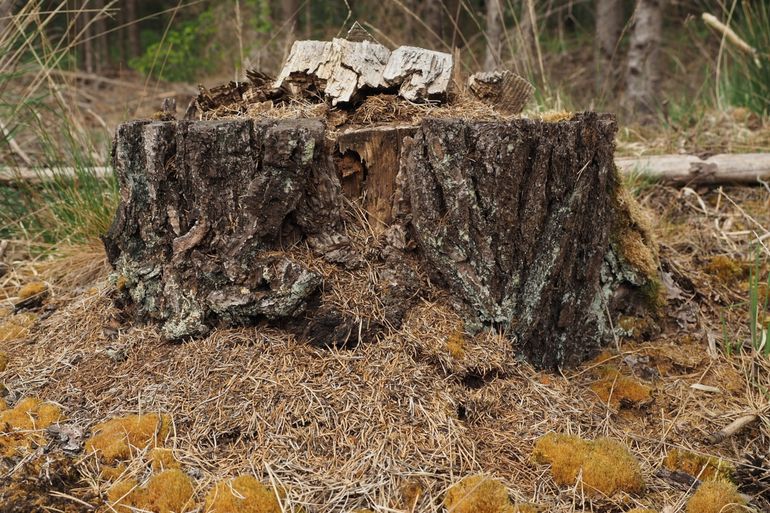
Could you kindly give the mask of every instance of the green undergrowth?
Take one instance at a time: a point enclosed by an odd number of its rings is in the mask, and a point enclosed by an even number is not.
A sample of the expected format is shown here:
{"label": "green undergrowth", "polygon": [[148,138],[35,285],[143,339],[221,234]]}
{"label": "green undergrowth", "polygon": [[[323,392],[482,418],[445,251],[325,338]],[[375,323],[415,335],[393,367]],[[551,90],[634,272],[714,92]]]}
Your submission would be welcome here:
{"label": "green undergrowth", "polygon": [[[0,238],[20,243],[33,251],[90,241],[104,233],[111,222],[118,196],[115,179],[99,177],[94,168],[105,165],[109,146],[109,135],[103,129],[90,129],[76,106],[60,93],[68,88],[65,71],[74,61],[79,40],[59,41],[49,27],[62,25],[66,1],[55,2],[51,7],[37,0],[26,3],[15,12],[12,22],[0,27],[0,119],[4,124],[0,139],[0,168],[12,174],[22,169],[37,170],[44,180],[18,180],[0,187]],[[72,16],[80,15],[82,11],[73,11]]]}
{"label": "green undergrowth", "polygon": [[728,18],[732,15],[729,25],[747,45],[754,50],[746,51],[728,43],[725,47],[727,55],[721,76],[723,98],[732,105],[745,107],[759,115],[770,115],[770,4],[763,1],[756,2],[744,0],[738,3],[734,12],[726,12]]}

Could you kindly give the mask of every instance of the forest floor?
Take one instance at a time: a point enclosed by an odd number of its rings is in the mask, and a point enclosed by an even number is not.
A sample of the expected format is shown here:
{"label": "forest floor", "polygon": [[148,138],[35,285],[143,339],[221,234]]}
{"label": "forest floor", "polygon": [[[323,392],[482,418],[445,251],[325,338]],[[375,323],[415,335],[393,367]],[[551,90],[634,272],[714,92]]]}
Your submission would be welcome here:
{"label": "forest floor", "polygon": [[[119,504],[153,508],[142,485],[164,468],[182,468],[192,488],[184,511],[193,511],[221,479],[250,474],[280,490],[285,511],[440,511],[447,488],[465,476],[482,473],[501,480],[514,502],[537,504],[544,511],[628,511],[636,506],[664,512],[682,510],[695,486],[661,474],[669,466],[705,480],[712,467],[721,469],[748,494],[762,492],[752,503],[761,507],[770,496],[770,490],[748,485],[744,474],[733,472],[750,455],[760,477],[770,433],[766,419],[770,373],[768,358],[750,348],[749,298],[753,272],[767,278],[770,188],[679,189],[641,183],[636,195],[654,217],[668,302],[659,318],[624,327],[629,331],[597,359],[561,373],[539,372],[517,359],[510,344],[501,337],[464,335],[460,318],[439,303],[425,303],[410,314],[403,328],[378,341],[345,351],[311,347],[268,327],[219,330],[206,338],[178,344],[164,342],[156,328],[130,323],[113,304],[115,287],[110,280],[100,246],[77,246],[69,255],[45,262],[14,261],[0,283],[0,339],[7,364],[2,375],[8,407],[0,416],[11,427],[14,416],[32,420],[20,431],[9,430],[1,440],[4,511],[38,511],[44,504],[53,511],[129,510]],[[645,489],[603,496],[578,476],[568,485],[532,456],[536,441],[550,432],[569,433],[591,440],[606,436],[627,446],[641,468]],[[88,436],[111,428],[96,424],[130,414],[142,414],[152,422],[149,431],[131,434],[143,421],[120,425],[112,436],[119,441],[125,432],[131,444],[114,450],[114,459],[94,454],[105,449]],[[708,437],[745,414],[758,414],[761,419],[732,437],[711,444]],[[35,292],[34,283],[43,283],[46,290],[17,308],[21,296]],[[172,449],[159,464],[156,447]],[[767,286],[754,285],[760,296],[767,296]],[[605,473],[618,472],[607,459]]]}
{"label": "forest floor", "polygon": [[[112,278],[100,242],[60,248],[55,258],[30,258],[21,245],[7,251],[0,284],[0,429],[0,511],[210,511],[258,511],[349,512],[365,508],[378,512],[485,512],[574,511],[627,512],[639,507],[661,512],[704,511],[687,505],[700,483],[715,479],[736,484],[743,495],[724,496],[763,510],[770,500],[770,461],[764,460],[770,440],[770,358],[752,326],[750,309],[767,298],[770,254],[770,187],[674,188],[637,179],[628,184],[654,221],[667,303],[657,317],[620,325],[627,333],[593,361],[559,373],[538,371],[516,357],[513,346],[502,335],[465,335],[461,319],[438,298],[411,311],[403,326],[377,341],[346,350],[315,348],[268,326],[218,330],[206,338],[179,343],[165,342],[155,326],[134,324],[114,304],[120,281]],[[736,110],[705,116],[686,130],[620,129],[618,154],[745,151],[769,146],[770,128],[745,112]],[[576,435],[587,441],[608,438],[628,449],[589,465],[571,456],[588,447],[574,439],[543,462],[543,437],[549,433]],[[469,490],[476,502],[445,503],[448,489],[462,479],[479,473],[496,480]],[[713,435],[738,418],[756,414],[757,419],[735,435],[715,440]],[[627,468],[638,468],[643,484],[625,488],[616,479]],[[254,476],[256,481],[226,481],[236,476]],[[761,312],[754,317],[765,327],[770,319]],[[233,498],[227,506],[215,502],[225,496]]]}

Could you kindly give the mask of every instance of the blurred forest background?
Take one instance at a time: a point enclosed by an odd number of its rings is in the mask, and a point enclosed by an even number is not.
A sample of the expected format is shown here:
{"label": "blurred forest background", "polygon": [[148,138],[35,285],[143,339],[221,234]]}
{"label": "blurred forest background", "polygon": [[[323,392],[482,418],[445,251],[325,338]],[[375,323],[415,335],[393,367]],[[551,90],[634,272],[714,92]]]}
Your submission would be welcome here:
{"label": "blurred forest background", "polygon": [[[481,70],[511,69],[529,79],[536,87],[536,98],[524,114],[533,115],[547,111],[597,110],[614,112],[619,117],[618,154],[692,153],[700,155],[729,152],[767,151],[770,141],[770,3],[766,0],[183,0],[0,0],[0,171],[22,167],[75,168],[80,174],[75,188],[70,182],[52,189],[53,203],[68,208],[65,218],[95,211],[93,220],[78,220],[74,226],[87,225],[89,234],[104,229],[114,207],[114,182],[92,181],[87,169],[107,164],[114,126],[126,119],[151,116],[166,97],[175,97],[181,113],[198,92],[198,84],[209,87],[244,78],[246,68],[277,74],[294,40],[342,38],[355,20],[385,46],[412,45],[453,53],[465,75]],[[4,193],[0,186],[0,232],[19,229],[19,215],[37,215],[33,205],[40,201],[40,191]]]}

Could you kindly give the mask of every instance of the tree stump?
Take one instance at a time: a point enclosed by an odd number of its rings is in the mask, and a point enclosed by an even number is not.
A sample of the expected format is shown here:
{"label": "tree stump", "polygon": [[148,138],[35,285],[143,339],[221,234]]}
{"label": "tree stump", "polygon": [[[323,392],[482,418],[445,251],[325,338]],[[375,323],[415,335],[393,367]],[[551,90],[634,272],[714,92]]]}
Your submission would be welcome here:
{"label": "tree stump", "polygon": [[[159,322],[169,339],[202,335],[216,327],[268,323],[288,329],[316,343],[342,345],[373,340],[385,330],[394,329],[426,283],[418,276],[427,275],[448,293],[470,332],[489,328],[507,334],[522,354],[539,367],[551,368],[583,361],[613,338],[613,321],[619,315],[647,308],[657,300],[656,255],[648,233],[621,186],[613,161],[615,122],[611,116],[585,113],[557,122],[524,119],[485,121],[425,118],[415,127],[386,126],[340,133],[327,131],[322,122],[303,120],[255,121],[251,119],[165,122],[133,121],[120,126],[115,137],[114,168],[121,186],[121,201],[112,227],[104,239],[109,260],[139,319]],[[363,281],[375,271],[380,279],[370,287],[372,307],[386,313],[365,325],[339,309],[329,292],[339,274]],[[357,203],[376,228],[364,245],[351,242],[350,230],[358,221],[348,205]]]}

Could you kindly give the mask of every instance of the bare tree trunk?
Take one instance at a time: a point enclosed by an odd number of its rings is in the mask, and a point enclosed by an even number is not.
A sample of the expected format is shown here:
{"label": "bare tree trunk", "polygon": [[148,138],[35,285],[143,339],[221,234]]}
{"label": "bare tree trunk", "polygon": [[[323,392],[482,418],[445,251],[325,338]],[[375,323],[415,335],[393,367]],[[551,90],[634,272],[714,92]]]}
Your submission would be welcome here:
{"label": "bare tree trunk", "polygon": [[127,25],[126,29],[127,33],[127,61],[132,58],[138,57],[141,52],[141,49],[139,33],[138,12],[137,6],[138,0],[125,0],[125,16]]}
{"label": "bare tree trunk", "polygon": [[82,47],[84,70],[89,73],[94,73],[94,47],[92,37],[94,33],[93,24],[90,24],[91,13],[81,12],[76,14],[78,26],[78,34],[82,33],[81,37],[83,42]]}
{"label": "bare tree trunk", "polygon": [[657,100],[657,92],[660,82],[660,48],[662,25],[662,12],[664,0],[637,0],[633,21],[630,46],[628,56],[627,81],[627,107],[634,112],[645,115],[651,114],[655,111]]}
{"label": "bare tree trunk", "polygon": [[500,51],[502,43],[503,27],[502,7],[501,0],[487,0],[486,9],[486,36],[487,44],[484,63],[483,67],[485,71],[493,71],[500,63]]}
{"label": "bare tree trunk", "polygon": [[595,17],[596,29],[595,49],[596,85],[597,92],[603,90],[615,82],[618,77],[617,67],[612,64],[616,54],[618,42],[622,33],[623,21],[623,4],[616,0],[597,0]]}
{"label": "bare tree trunk", "polygon": [[289,47],[296,39],[296,35],[298,14],[298,0],[282,0],[281,4],[282,10],[282,17],[286,25],[286,39]]}
{"label": "bare tree trunk", "polygon": [[528,59],[535,55],[536,49],[536,43],[537,19],[536,12],[534,7],[533,0],[521,0],[520,15],[518,19],[519,46],[518,51],[527,53]]}
{"label": "bare tree trunk", "polygon": [[10,16],[12,15],[12,11],[14,0],[0,0],[0,34],[1,36],[5,29],[10,23]]}
{"label": "bare tree trunk", "polygon": [[95,59],[94,57],[95,72],[101,72],[109,67],[109,36],[107,32],[106,14],[103,11],[105,4],[105,0],[95,0],[93,6],[97,12],[94,13],[93,32],[93,40]]}
{"label": "bare tree trunk", "polygon": [[424,3],[424,15],[426,23],[433,33],[433,38],[437,38],[439,43],[440,42],[444,41],[443,24],[444,15],[442,3],[442,0],[429,0]]}

